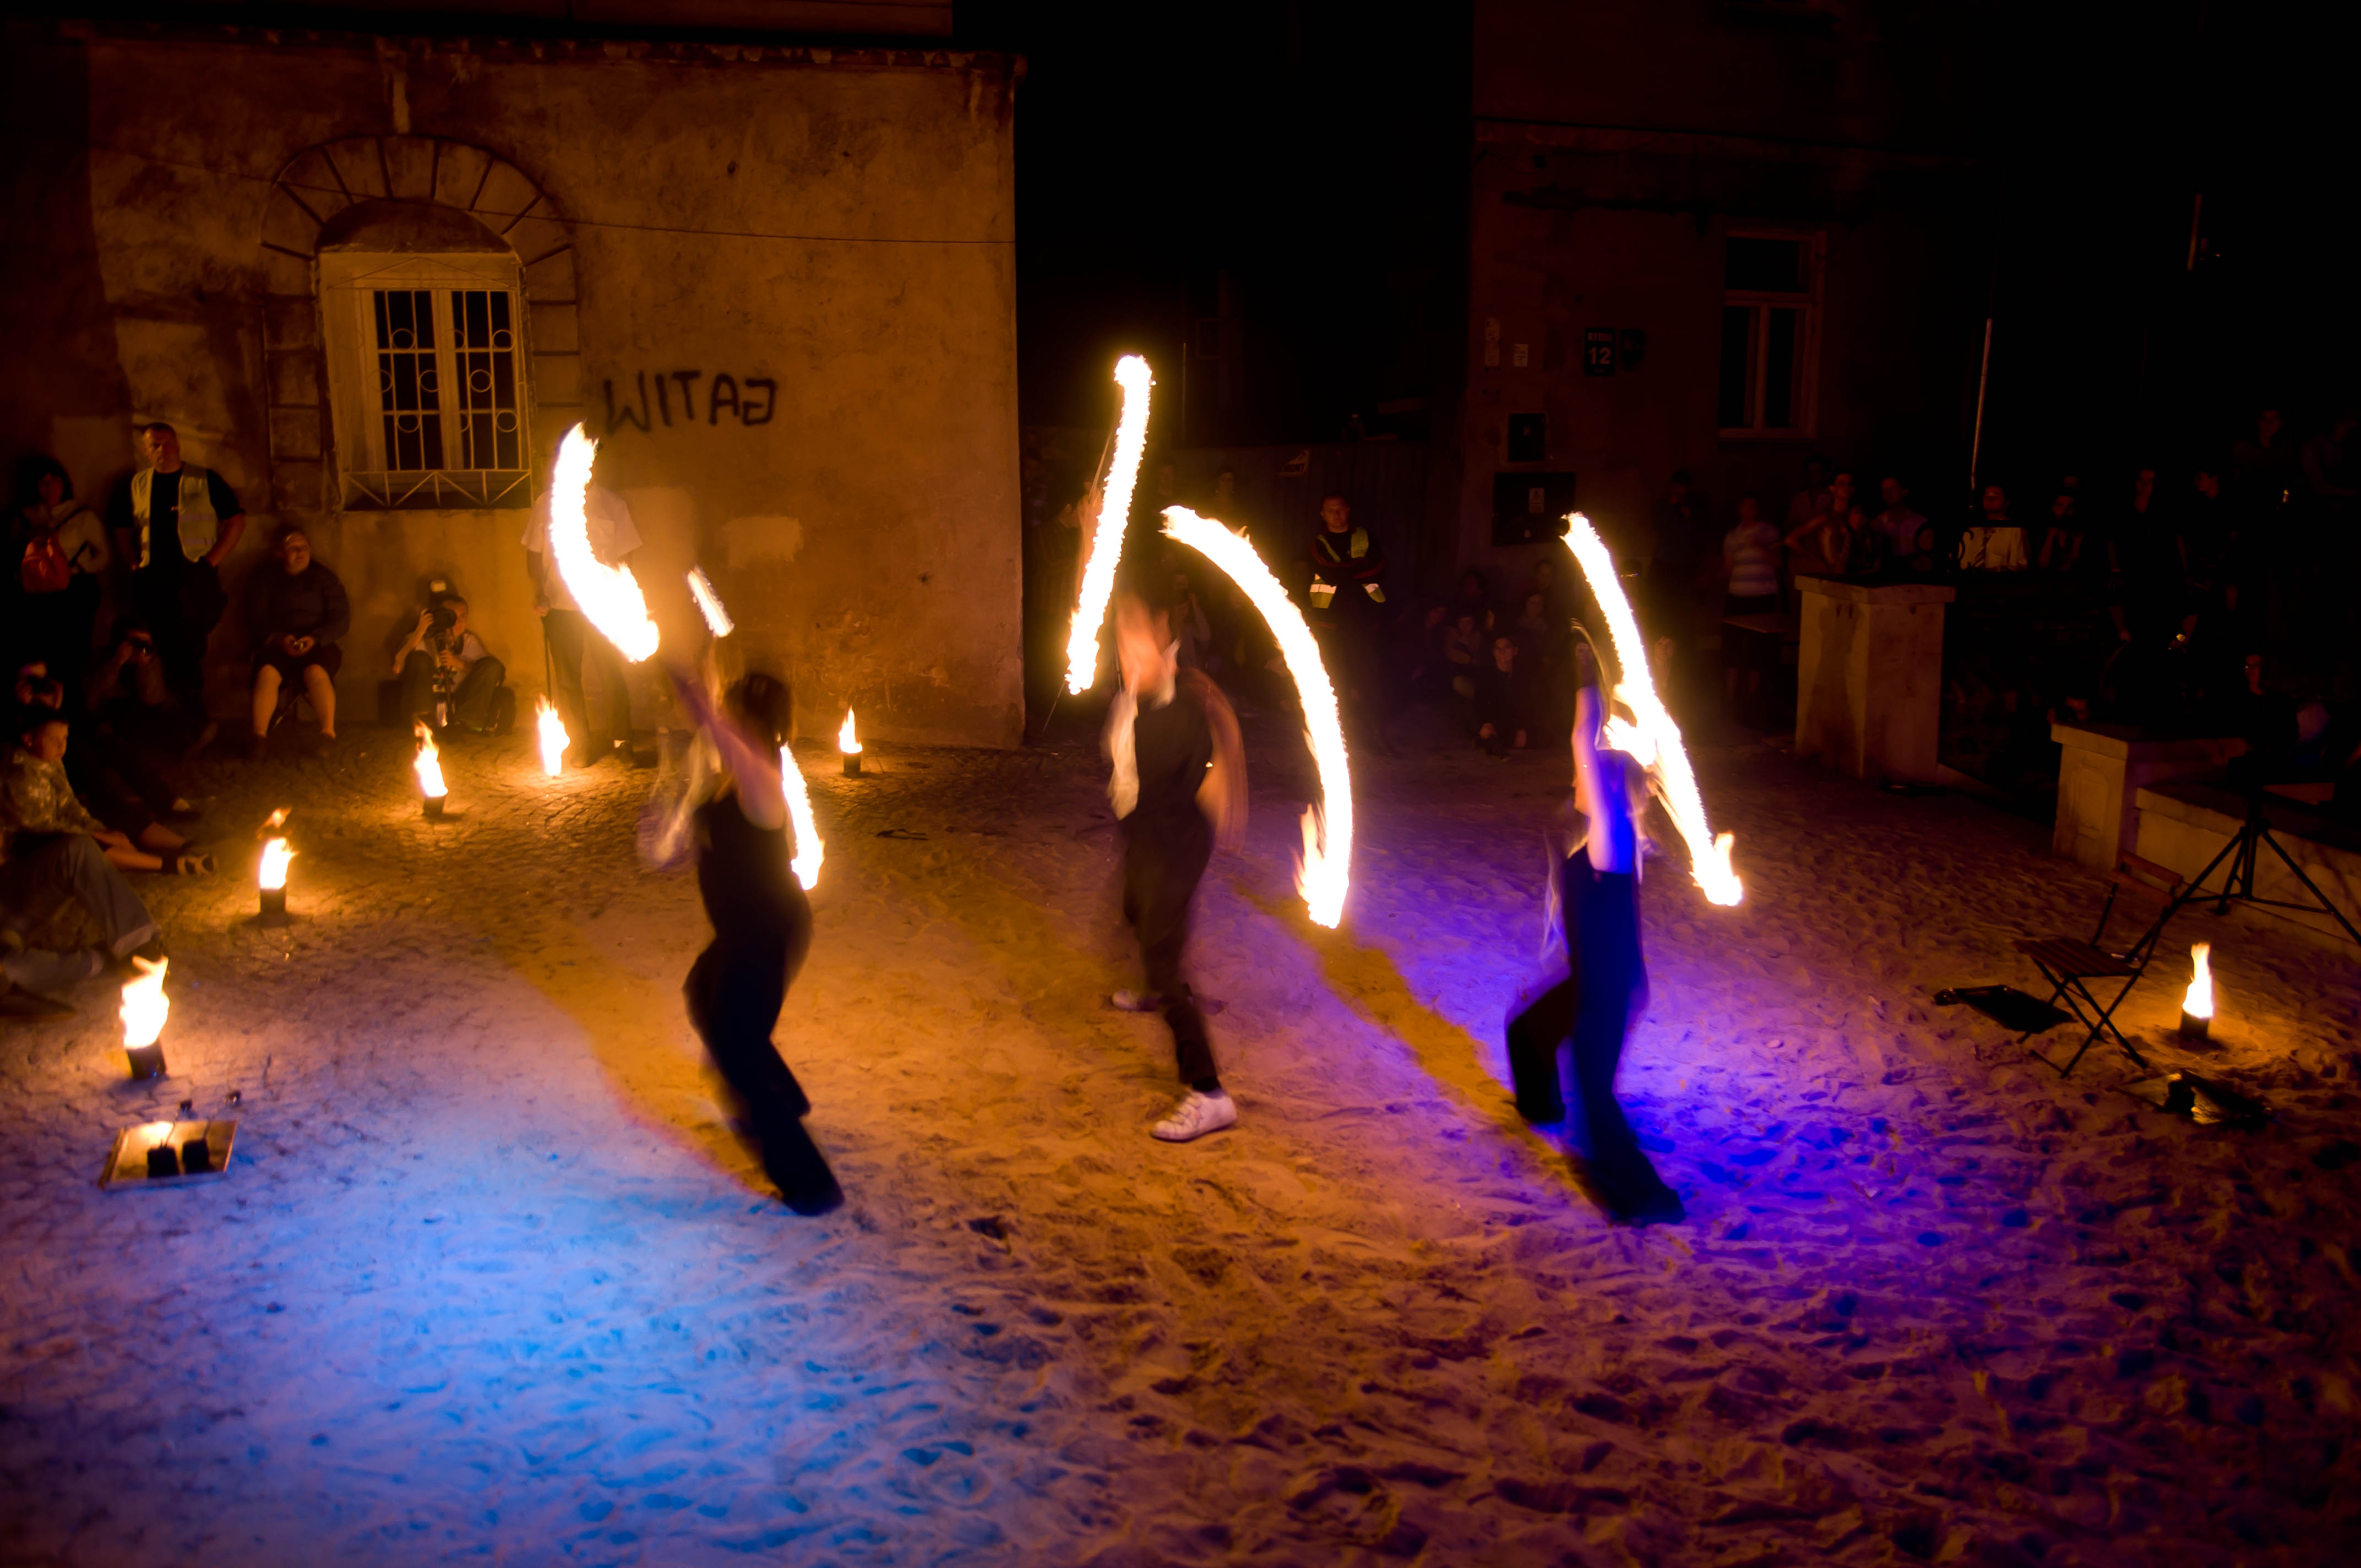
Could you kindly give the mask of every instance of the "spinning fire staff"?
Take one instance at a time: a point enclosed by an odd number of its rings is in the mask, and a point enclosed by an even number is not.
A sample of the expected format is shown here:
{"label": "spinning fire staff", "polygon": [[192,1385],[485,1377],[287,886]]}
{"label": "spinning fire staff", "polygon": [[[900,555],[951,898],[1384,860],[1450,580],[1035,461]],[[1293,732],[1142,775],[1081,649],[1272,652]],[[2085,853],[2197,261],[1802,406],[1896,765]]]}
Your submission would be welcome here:
{"label": "spinning fire staff", "polygon": [[1124,838],[1124,911],[1142,949],[1147,990],[1116,992],[1113,1003],[1127,1011],[1161,1011],[1172,1035],[1184,1095],[1150,1132],[1164,1142],[1185,1142],[1235,1124],[1237,1109],[1221,1083],[1202,1011],[1182,970],[1191,905],[1215,844],[1233,850],[1244,839],[1246,797],[1243,747],[1235,717],[1220,692],[1201,671],[1180,669],[1167,616],[1127,594],[1115,606],[1116,642],[1123,685],[1111,708],[1106,741],[1114,770],[1109,791]]}
{"label": "spinning fire staff", "polygon": [[790,871],[786,834],[788,809],[781,768],[791,709],[788,687],[774,677],[752,672],[734,682],[718,707],[702,681],[683,669],[667,669],[680,701],[719,754],[719,784],[694,812],[697,881],[715,936],[693,964],[684,989],[691,1018],[759,1146],[764,1169],[794,1212],[825,1214],[843,1201],[838,1182],[802,1123],[811,1104],[771,1039],[786,995],[808,952],[812,933],[810,903]]}

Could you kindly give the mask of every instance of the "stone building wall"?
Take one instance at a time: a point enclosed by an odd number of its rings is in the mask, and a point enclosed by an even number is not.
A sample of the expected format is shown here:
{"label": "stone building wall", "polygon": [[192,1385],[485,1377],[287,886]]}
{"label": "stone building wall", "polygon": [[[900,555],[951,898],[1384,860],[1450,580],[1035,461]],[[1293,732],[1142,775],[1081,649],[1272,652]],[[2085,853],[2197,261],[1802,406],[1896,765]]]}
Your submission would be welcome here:
{"label": "stone building wall", "polygon": [[[358,357],[323,333],[343,296],[320,292],[341,254],[456,255],[516,275],[534,506],[563,431],[578,418],[601,440],[598,477],[627,496],[645,541],[638,573],[673,649],[699,634],[683,574],[701,564],[737,617],[740,652],[791,677],[802,733],[831,732],[848,703],[879,739],[1006,746],[1021,735],[1012,157],[1014,60],[937,50],[381,38],[346,35],[12,27],[10,76],[38,133],[12,182],[25,224],[2,267],[28,323],[29,351],[0,373],[0,431],[16,449],[54,452],[91,497],[129,472],[133,421],[173,422],[192,460],[219,469],[246,500],[253,527],[228,572],[234,591],[276,523],[302,521],[356,599],[347,671],[365,670],[432,573],[451,576],[519,686],[538,690],[543,667],[521,539],[531,513],[511,506],[386,507],[360,484]],[[245,642],[233,616],[214,642],[216,706],[227,701]],[[639,723],[655,722],[663,705],[638,672]]]}

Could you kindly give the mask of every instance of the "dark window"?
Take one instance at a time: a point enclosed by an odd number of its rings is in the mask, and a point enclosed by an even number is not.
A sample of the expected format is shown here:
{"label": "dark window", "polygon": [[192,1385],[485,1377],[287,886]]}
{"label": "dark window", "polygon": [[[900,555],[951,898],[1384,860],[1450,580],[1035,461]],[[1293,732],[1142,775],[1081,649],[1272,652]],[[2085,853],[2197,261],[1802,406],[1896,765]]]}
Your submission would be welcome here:
{"label": "dark window", "polygon": [[1801,313],[1797,309],[1768,308],[1762,425],[1767,429],[1786,429],[1795,427],[1795,399],[1797,340]]}
{"label": "dark window", "polygon": [[1749,403],[1752,383],[1752,362],[1753,308],[1746,305],[1726,305],[1723,312],[1719,390],[1719,425],[1724,429],[1746,428],[1752,424]]}
{"label": "dark window", "polygon": [[1806,275],[1803,241],[1732,236],[1727,242],[1726,287],[1731,290],[1759,292],[1803,292],[1809,287]]}
{"label": "dark window", "polygon": [[438,469],[444,466],[432,291],[402,290],[375,291],[375,309],[380,403],[387,466],[390,469],[407,471]]}
{"label": "dark window", "polygon": [[457,397],[460,468],[489,470],[522,469],[515,367],[515,339],[511,319],[511,299],[506,291],[452,291],[451,297],[455,356],[459,383]]}

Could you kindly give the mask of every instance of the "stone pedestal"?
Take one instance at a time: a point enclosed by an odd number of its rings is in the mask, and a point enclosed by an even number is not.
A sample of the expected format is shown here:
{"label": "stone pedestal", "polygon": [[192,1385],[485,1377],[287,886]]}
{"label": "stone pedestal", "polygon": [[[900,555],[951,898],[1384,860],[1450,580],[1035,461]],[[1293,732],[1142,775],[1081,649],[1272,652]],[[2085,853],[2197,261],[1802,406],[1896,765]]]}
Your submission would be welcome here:
{"label": "stone pedestal", "polygon": [[2222,738],[2158,740],[2130,726],[2052,724],[2050,732],[2062,748],[2052,852],[2096,871],[2111,872],[2117,868],[2121,852],[2138,844],[2138,791],[2149,784],[2211,774],[2247,749],[2243,740]]}
{"label": "stone pedestal", "polygon": [[1873,582],[1825,576],[1798,576],[1802,605],[1795,752],[1868,781],[1936,782],[1945,606],[1956,597],[1952,587],[1937,584]]}

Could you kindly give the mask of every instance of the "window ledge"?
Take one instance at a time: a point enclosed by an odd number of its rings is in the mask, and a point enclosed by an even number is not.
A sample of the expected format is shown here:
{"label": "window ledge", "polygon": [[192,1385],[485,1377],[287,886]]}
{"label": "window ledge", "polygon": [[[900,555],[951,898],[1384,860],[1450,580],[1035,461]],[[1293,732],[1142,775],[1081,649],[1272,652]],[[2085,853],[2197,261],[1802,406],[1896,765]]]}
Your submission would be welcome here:
{"label": "window ledge", "polygon": [[445,471],[347,472],[344,480],[344,508],[347,510],[457,510],[525,509],[533,503],[534,490],[529,471]]}

